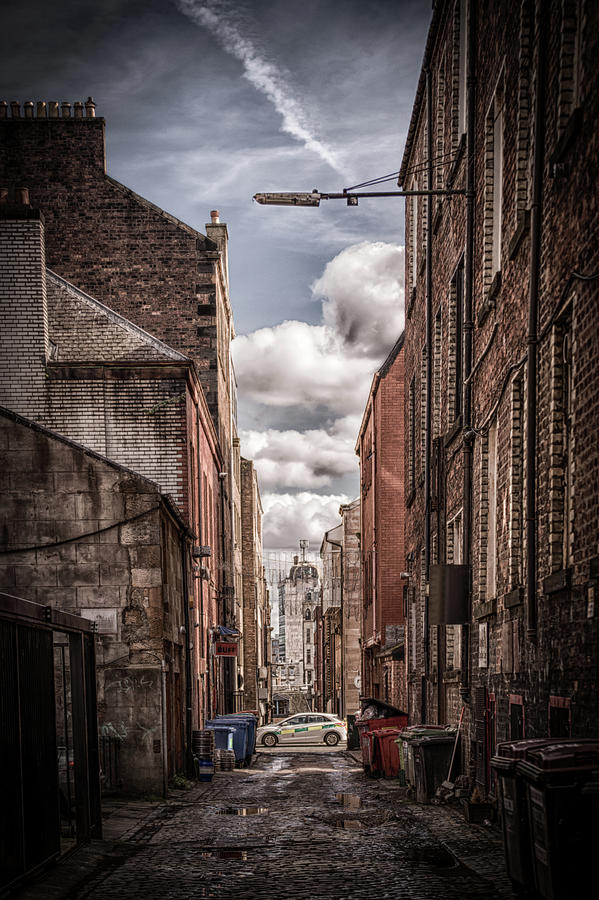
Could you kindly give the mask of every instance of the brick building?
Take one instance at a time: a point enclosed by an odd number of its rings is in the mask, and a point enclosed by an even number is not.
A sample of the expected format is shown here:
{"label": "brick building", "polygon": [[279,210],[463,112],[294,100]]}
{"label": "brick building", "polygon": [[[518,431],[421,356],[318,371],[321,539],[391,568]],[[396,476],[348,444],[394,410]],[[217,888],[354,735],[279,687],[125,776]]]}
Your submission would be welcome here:
{"label": "brick building", "polygon": [[185,638],[185,563],[181,550],[188,528],[174,502],[151,480],[8,410],[0,409],[0,458],[3,525],[0,540],[0,582],[3,592],[95,620],[99,634],[96,648],[98,707],[102,772],[105,785],[113,790],[158,794],[165,792],[168,778],[184,768]]}
{"label": "brick building", "polygon": [[269,721],[272,698],[270,604],[262,560],[262,509],[257,474],[252,461],[241,458],[241,517],[243,596],[243,708],[259,711],[261,725]]}
{"label": "brick building", "polygon": [[320,552],[323,567],[321,597],[318,611],[315,642],[317,646],[316,661],[317,695],[322,698],[321,710],[345,716],[358,710],[361,690],[361,660],[360,645],[362,613],[361,569],[360,550],[360,498],[341,506],[339,512],[342,522],[325,533]]}
{"label": "brick building", "polygon": [[[235,380],[230,361],[230,343],[234,335],[231,306],[229,301],[227,229],[214,210],[203,235],[111,178],[106,169],[105,120],[95,116],[95,105],[90,98],[86,103],[12,103],[0,102],[0,184],[5,189],[28,187],[32,205],[44,213],[46,261],[51,270],[194,362],[215,427],[223,474],[215,500],[223,525],[223,534],[212,548],[212,565],[218,577],[219,619],[224,626],[235,626],[233,528],[240,509],[234,505],[240,488],[234,485],[233,442],[236,436]],[[233,684],[230,679],[220,692],[228,708],[233,708]]]}
{"label": "brick building", "polygon": [[506,738],[596,734],[598,674],[596,587],[598,574],[599,462],[595,423],[599,420],[598,208],[596,190],[599,154],[597,68],[599,7],[588,2],[486,3],[456,0],[435,5],[398,184],[406,189],[463,190],[466,194],[409,198],[406,207],[406,564],[410,572],[408,682],[411,721],[455,721],[465,705],[464,765],[482,792],[490,789],[489,759],[497,742]]}
{"label": "brick building", "polygon": [[362,586],[363,603],[361,629],[362,671],[362,694],[367,697],[377,697],[402,709],[407,709],[407,691],[405,673],[405,631],[404,596],[407,585],[401,576],[405,566],[404,539],[404,338],[402,334],[374,376],[356,444],[356,452],[360,459],[361,510]]}

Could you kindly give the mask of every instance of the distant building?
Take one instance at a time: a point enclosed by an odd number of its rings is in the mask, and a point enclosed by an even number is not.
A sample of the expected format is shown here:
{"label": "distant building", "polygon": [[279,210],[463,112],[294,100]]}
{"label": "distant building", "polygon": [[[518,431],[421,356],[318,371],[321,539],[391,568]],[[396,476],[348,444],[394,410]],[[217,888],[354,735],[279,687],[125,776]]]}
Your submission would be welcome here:
{"label": "distant building", "polygon": [[279,676],[281,686],[286,685],[292,690],[300,691],[307,699],[306,709],[311,707],[314,681],[314,611],[319,599],[320,580],[318,570],[313,563],[295,556],[288,576],[279,583]]}
{"label": "distant building", "polygon": [[360,634],[362,601],[360,563],[360,502],[357,498],[349,504],[342,505],[339,510],[342,520],[339,525],[325,533],[320,550],[323,568],[321,598],[317,610],[316,639],[317,651],[316,692],[323,711],[337,713],[340,717],[358,710],[361,690]]}
{"label": "distant building", "polygon": [[407,693],[405,659],[405,621],[404,608],[407,583],[401,576],[405,563],[404,540],[404,337],[402,333],[373,379],[356,446],[356,452],[360,459],[360,483],[362,591],[363,604],[361,630],[362,670],[362,694],[367,697],[376,697],[407,711]]}

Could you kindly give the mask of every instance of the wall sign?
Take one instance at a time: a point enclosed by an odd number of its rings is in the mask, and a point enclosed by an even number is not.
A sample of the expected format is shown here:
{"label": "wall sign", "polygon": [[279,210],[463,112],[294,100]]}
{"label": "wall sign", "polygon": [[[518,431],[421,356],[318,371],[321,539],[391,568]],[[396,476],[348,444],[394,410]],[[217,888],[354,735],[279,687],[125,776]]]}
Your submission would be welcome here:
{"label": "wall sign", "polygon": [[238,657],[238,647],[237,643],[219,641],[215,643],[215,655],[222,657]]}

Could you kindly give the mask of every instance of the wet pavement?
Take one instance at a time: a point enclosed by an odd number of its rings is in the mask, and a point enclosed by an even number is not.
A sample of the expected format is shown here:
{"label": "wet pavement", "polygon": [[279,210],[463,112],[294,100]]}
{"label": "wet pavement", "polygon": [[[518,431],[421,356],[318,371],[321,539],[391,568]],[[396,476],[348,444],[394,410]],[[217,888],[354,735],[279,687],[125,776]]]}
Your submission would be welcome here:
{"label": "wet pavement", "polygon": [[23,900],[76,900],[83,897],[92,900],[175,898],[185,900],[204,898],[331,898],[412,898],[438,900],[508,900],[514,897],[503,869],[500,840],[495,828],[466,825],[455,810],[411,804],[395,783],[367,779],[351,753],[337,750],[320,753],[279,751],[258,754],[251,768],[216,774],[212,783],[198,785],[168,802],[147,810],[137,827],[103,841],[103,852],[85,848],[17,896]]}

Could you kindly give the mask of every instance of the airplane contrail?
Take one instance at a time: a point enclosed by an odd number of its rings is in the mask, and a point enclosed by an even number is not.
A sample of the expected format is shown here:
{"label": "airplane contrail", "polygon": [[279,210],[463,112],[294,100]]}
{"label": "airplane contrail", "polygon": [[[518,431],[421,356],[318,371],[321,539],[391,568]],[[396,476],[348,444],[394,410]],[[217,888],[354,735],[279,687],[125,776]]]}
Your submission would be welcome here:
{"label": "airplane contrail", "polygon": [[211,32],[218,40],[226,52],[241,62],[244,69],[244,77],[270,101],[282,119],[282,130],[292,136],[344,177],[349,175],[332,149],[316,137],[300,102],[295,98],[284,74],[278,66],[264,57],[250,40],[242,34],[235,15],[236,11],[227,0],[176,0],[180,11],[197,24]]}

